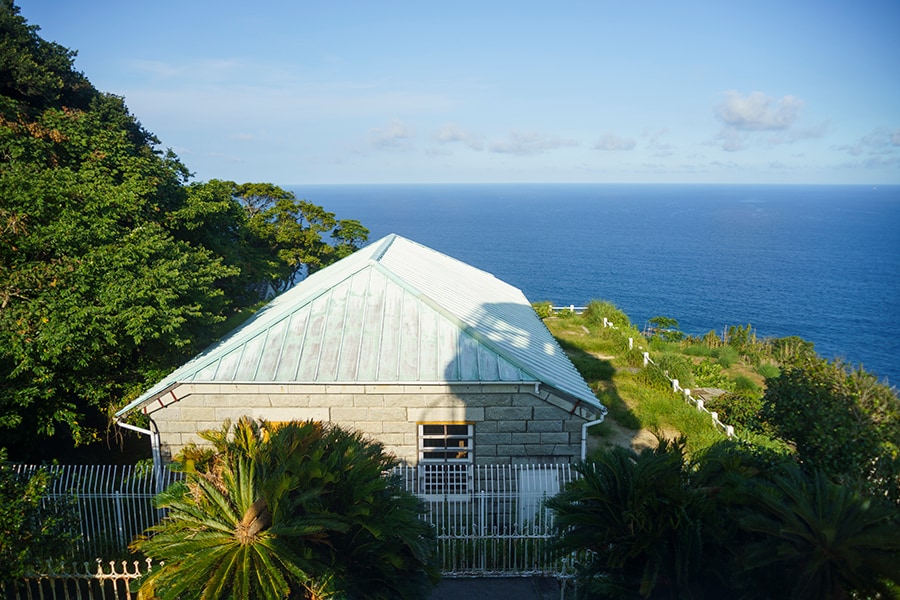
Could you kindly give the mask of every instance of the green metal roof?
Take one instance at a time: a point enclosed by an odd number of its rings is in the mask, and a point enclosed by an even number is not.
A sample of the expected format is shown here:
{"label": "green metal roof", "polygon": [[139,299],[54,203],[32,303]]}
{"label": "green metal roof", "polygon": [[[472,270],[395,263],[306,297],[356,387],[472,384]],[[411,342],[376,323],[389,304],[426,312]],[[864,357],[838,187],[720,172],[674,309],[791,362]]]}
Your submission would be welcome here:
{"label": "green metal roof", "polygon": [[116,414],[117,418],[149,403],[180,384],[194,382],[226,383],[431,383],[538,382],[602,411],[602,406],[518,289],[481,270],[392,233],[317,273],[272,300],[233,332],[173,372]]}

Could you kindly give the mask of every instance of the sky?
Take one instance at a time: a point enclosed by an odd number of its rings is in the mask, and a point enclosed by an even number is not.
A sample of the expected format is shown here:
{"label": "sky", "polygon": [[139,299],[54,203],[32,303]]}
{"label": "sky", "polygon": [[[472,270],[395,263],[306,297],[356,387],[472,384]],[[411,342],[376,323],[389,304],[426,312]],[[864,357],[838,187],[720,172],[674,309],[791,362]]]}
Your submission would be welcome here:
{"label": "sky", "polygon": [[101,91],[122,96],[136,118],[179,156],[197,180],[222,179],[280,184],[581,182],[678,183],[900,184],[900,4],[897,0],[625,1],[426,1],[152,0],[15,0],[27,22],[40,27],[39,36],[78,52],[74,65]]}

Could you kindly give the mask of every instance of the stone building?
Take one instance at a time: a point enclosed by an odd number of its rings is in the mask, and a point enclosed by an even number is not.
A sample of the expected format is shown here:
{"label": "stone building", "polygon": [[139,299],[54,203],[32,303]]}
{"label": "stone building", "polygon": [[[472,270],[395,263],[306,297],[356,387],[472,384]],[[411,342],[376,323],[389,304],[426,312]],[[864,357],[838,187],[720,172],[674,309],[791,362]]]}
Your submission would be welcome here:
{"label": "stone building", "polygon": [[581,458],[584,427],[601,420],[606,411],[533,310],[521,291],[488,273],[396,235],[390,235],[314,274],[270,302],[232,333],[157,383],[115,415],[120,421],[136,410],[148,415],[157,460],[170,460],[187,442],[200,442],[197,432],[246,415],[275,422],[308,419],[334,422],[360,431],[376,439],[403,462],[412,465],[453,465],[569,462]]}

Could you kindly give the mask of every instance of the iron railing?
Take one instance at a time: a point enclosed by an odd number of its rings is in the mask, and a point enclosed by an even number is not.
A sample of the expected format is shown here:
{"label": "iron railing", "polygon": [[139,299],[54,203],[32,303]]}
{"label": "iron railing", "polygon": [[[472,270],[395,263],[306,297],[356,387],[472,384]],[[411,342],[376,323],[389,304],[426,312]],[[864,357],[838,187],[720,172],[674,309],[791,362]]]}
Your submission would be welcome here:
{"label": "iron railing", "polygon": [[43,502],[71,502],[78,517],[78,529],[76,533],[75,556],[69,557],[74,560],[92,559],[97,556],[116,557],[124,554],[132,540],[160,519],[162,515],[153,505],[153,497],[181,475],[167,469],[141,465],[48,465],[40,467],[29,465],[14,465],[14,469],[23,476],[42,468],[51,474],[51,481]]}
{"label": "iron railing", "polygon": [[[397,468],[391,473],[405,489],[419,496],[427,508],[422,517],[432,524],[437,536],[437,551],[445,575],[520,575],[558,573],[561,567],[548,550],[552,534],[552,515],[543,505],[543,500],[554,495],[577,474],[568,464],[520,465],[430,464]],[[70,558],[79,561],[99,556],[106,559],[124,556],[130,542],[161,518],[161,512],[153,506],[152,498],[181,475],[169,470],[154,470],[151,466],[55,465],[44,467],[54,475],[45,502],[66,501],[74,502],[79,517],[77,555]],[[24,474],[39,467],[18,465],[15,469]],[[436,486],[438,479],[450,482],[447,486]]]}

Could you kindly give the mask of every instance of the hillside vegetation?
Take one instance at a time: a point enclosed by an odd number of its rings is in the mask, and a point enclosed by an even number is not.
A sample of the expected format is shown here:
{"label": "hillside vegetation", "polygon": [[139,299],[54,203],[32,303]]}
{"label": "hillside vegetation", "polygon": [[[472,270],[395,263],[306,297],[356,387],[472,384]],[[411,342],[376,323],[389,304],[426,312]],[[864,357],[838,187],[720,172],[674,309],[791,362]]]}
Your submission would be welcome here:
{"label": "hillside vegetation", "polygon": [[38,27],[27,23],[11,0],[0,0],[0,437],[13,460],[37,461],[71,454],[74,445],[84,449],[93,442],[101,461],[109,458],[109,415],[251,313],[268,292],[287,289],[301,277],[349,254],[367,240],[368,231],[356,220],[340,220],[332,213],[270,183],[194,182],[186,165],[138,122],[121,98],[96,89],[74,66],[75,52],[39,37]]}
{"label": "hillside vegetation", "polygon": [[[900,466],[900,404],[895,391],[866,371],[822,359],[815,353],[813,344],[798,337],[758,338],[751,325],[734,326],[696,338],[677,331],[677,321],[664,317],[653,318],[648,329],[640,332],[623,312],[608,302],[593,301],[581,315],[568,311],[551,312],[549,303],[535,304],[535,309],[609,412],[606,423],[591,430],[595,446],[621,445],[630,441],[638,450],[656,437],[671,439],[684,436],[689,452],[698,452],[727,437],[723,429],[714,426],[710,411],[716,412],[720,421],[734,428],[734,437],[742,442],[796,456],[802,462],[821,467],[836,477],[860,477],[873,481],[898,500]],[[672,378],[702,401],[706,411],[697,409],[682,393],[673,392]],[[648,352],[652,363],[644,366],[644,352]]]}

